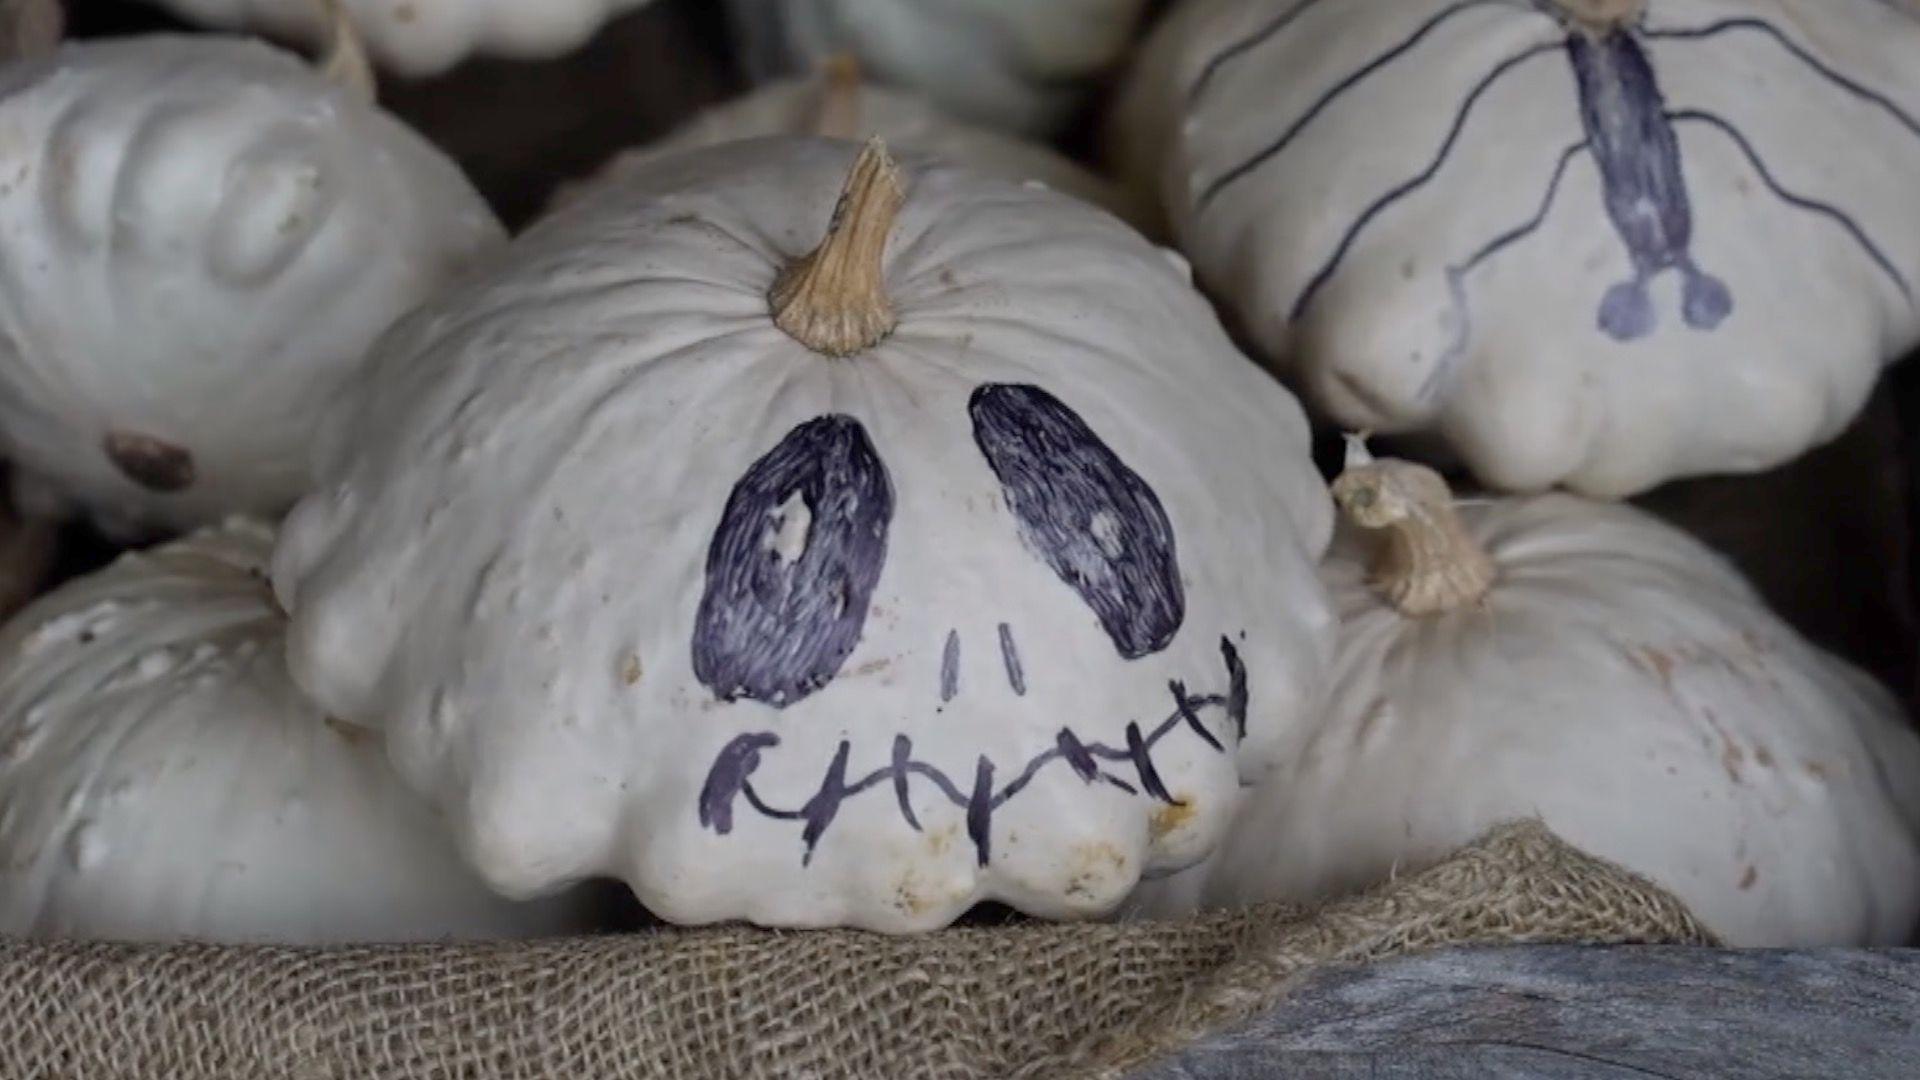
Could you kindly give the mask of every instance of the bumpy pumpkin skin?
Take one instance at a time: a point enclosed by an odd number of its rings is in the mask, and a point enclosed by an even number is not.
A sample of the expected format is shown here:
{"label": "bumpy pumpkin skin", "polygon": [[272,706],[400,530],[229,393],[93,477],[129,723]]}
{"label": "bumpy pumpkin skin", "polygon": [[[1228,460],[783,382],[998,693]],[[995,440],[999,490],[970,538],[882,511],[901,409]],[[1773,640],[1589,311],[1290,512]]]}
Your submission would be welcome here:
{"label": "bumpy pumpkin skin", "polygon": [[[1139,228],[1151,232],[1156,219],[1145,200],[1135,199],[1050,148],[953,118],[919,96],[864,83],[845,89],[844,100],[828,100],[838,91],[829,78],[813,77],[774,81],[733,101],[707,110],[660,141],[619,155],[588,183],[617,178],[622,172],[659,156],[744,139],[786,135],[828,135],[841,138],[880,136],[896,149],[928,154],[1011,180],[1035,181],[1107,209]],[[583,184],[562,189],[558,202],[577,196],[584,188]],[[827,129],[843,120],[851,126],[846,132]]]}
{"label": "bumpy pumpkin skin", "polygon": [[1594,496],[1621,497],[1679,476],[1766,469],[1838,434],[1864,402],[1882,367],[1919,339],[1920,252],[1912,195],[1920,179],[1920,14],[1873,0],[1653,0],[1623,29],[1583,31],[1553,2],[1202,0],[1176,11],[1140,62],[1115,126],[1134,177],[1156,188],[1199,275],[1313,406],[1352,430],[1440,432],[1486,484],[1519,491],[1561,484]]}
{"label": "bumpy pumpkin skin", "polygon": [[[339,0],[372,55],[385,68],[410,76],[435,75],[474,55],[496,55],[524,59],[554,58],[576,49],[613,16],[647,5],[652,0]],[[251,30],[318,40],[324,23],[319,0],[151,0],[182,18],[215,27]]]}
{"label": "bumpy pumpkin skin", "polygon": [[573,898],[517,905],[492,894],[461,861],[443,823],[392,776],[377,733],[327,719],[289,680],[284,659],[285,622],[264,579],[272,530],[237,519],[69,583],[22,613],[0,636],[0,934],[145,940],[203,939],[305,943],[517,936],[585,929],[586,908]]}
{"label": "bumpy pumpkin skin", "polygon": [[185,528],[240,511],[278,515],[306,490],[308,445],[318,408],[381,330],[504,237],[492,214],[453,164],[416,135],[323,81],[292,55],[238,41],[159,37],[68,47],[44,62],[13,67],[0,80],[0,444],[16,464],[22,508],[51,516],[76,503],[118,534]]}
{"label": "bumpy pumpkin skin", "polygon": [[1432,862],[1500,821],[1536,815],[1570,843],[1648,876],[1671,890],[1732,946],[1902,945],[1920,917],[1920,744],[1892,697],[1862,673],[1807,644],[1771,613],[1723,559],[1639,511],[1554,495],[1459,508],[1467,530],[1490,553],[1498,576],[1482,607],[1414,620],[1388,606],[1369,583],[1363,538],[1342,529],[1324,570],[1342,625],[1327,711],[1259,791],[1210,863],[1143,889],[1134,907],[1161,914],[1274,898],[1312,902]]}
{"label": "bumpy pumpkin skin", "polygon": [[836,54],[852,54],[883,83],[916,89],[959,116],[997,127],[1039,135],[1056,133],[1071,117],[1093,86],[1122,56],[1147,5],[1143,0],[728,0],[747,67],[759,77],[805,70]]}
{"label": "bumpy pumpkin skin", "polygon": [[[339,716],[385,721],[398,770],[449,814],[479,870],[512,896],[601,871],[627,880],[647,907],[669,920],[913,930],[942,926],[977,901],[997,898],[1044,916],[1088,916],[1112,908],[1144,870],[1192,864],[1212,845],[1246,778],[1260,776],[1317,691],[1332,627],[1312,566],[1330,534],[1330,503],[1308,460],[1305,420],[1290,396],[1237,354],[1175,264],[1108,216],[1060,195],[915,160],[883,268],[898,327],[873,349],[830,360],[777,329],[766,297],[781,267],[819,241],[854,152],[850,143],[776,138],[664,158],[536,226],[496,270],[405,321],[375,350],[354,412],[330,431],[322,487],[295,508],[275,557],[275,587],[295,619],[291,650],[296,677]],[[807,618],[766,614],[791,598]]]}

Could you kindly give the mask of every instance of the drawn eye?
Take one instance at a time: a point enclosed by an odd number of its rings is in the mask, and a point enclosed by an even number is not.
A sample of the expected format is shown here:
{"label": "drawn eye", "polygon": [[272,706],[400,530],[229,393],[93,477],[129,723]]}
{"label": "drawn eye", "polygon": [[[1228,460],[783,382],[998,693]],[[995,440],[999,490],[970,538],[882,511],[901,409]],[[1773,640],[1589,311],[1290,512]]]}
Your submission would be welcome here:
{"label": "drawn eye", "polygon": [[1030,385],[988,384],[976,390],[968,404],[975,440],[999,481],[1007,504],[1016,518],[1022,541],[1089,605],[1123,658],[1136,659],[1166,648],[1184,620],[1184,598],[1171,524],[1157,495],[1069,407],[1045,391]]}
{"label": "drawn eye", "polygon": [[746,697],[782,708],[806,697],[831,681],[859,641],[874,590],[884,564],[894,499],[888,473],[861,424],[847,415],[827,415],[799,425],[754,464],[734,486],[707,552],[704,590],[693,629],[692,651],[695,676],[725,702]]}

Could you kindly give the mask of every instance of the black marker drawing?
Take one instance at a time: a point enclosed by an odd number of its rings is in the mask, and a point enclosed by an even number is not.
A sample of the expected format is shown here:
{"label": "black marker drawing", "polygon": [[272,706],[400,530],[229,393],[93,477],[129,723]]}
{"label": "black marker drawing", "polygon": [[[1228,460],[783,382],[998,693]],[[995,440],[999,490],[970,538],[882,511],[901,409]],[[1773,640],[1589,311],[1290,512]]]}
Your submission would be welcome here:
{"label": "black marker drawing", "polygon": [[998,636],[1004,665],[1009,685],[1017,696],[1025,696],[1027,689],[1023,664],[1010,627],[1007,623],[1000,623],[998,627]]}
{"label": "black marker drawing", "polygon": [[694,675],[723,701],[747,698],[784,708],[829,683],[857,644],[885,559],[894,499],[888,473],[859,422],[845,415],[829,415],[801,424],[751,467],[733,488],[707,553],[704,589],[692,633]]}
{"label": "black marker drawing", "polygon": [[940,681],[940,698],[943,703],[949,702],[957,695],[959,687],[960,641],[957,630],[950,630],[944,645]]}
{"label": "black marker drawing", "polygon": [[[1236,743],[1245,736],[1249,700],[1248,671],[1230,640],[1222,637],[1219,647],[1229,682],[1225,694],[1192,696],[1180,682],[1171,682],[1172,712],[1149,732],[1133,721],[1126,725],[1121,746],[1085,741],[1068,727],[1059,731],[1052,746],[1030,758],[1008,783],[995,787],[996,765],[983,755],[976,761],[970,783],[964,788],[937,766],[914,759],[909,737],[895,736],[887,763],[849,782],[850,741],[841,740],[815,793],[796,809],[783,809],[767,803],[751,782],[764,754],[782,744],[778,735],[763,731],[738,736],[722,748],[709,770],[698,799],[697,814],[701,825],[724,837],[733,831],[736,800],[743,799],[754,812],[772,820],[801,822],[802,865],[809,865],[813,852],[846,801],[886,784],[904,821],[917,832],[922,828],[912,803],[914,779],[924,780],[953,806],[963,810],[979,866],[991,862],[991,815],[1027,788],[1048,766],[1061,761],[1084,783],[1104,783],[1131,795],[1143,795],[1170,805],[1178,804],[1162,780],[1153,759],[1154,748],[1177,730],[1190,730],[1216,751],[1227,752],[1221,737],[1205,725],[1200,715],[1214,709],[1225,715]],[[1116,775],[1107,765],[1128,765],[1131,775]]]}
{"label": "black marker drawing", "polygon": [[1157,495],[1069,407],[1044,390],[1030,385],[990,384],[976,389],[968,403],[975,441],[999,481],[1005,502],[1017,521],[1022,541],[1089,605],[1122,657],[1134,660],[1166,648],[1184,621],[1185,603],[1172,526]]}
{"label": "black marker drawing", "polygon": [[[1659,324],[1648,289],[1655,277],[1670,270],[1682,275],[1682,320],[1695,330],[1712,331],[1734,311],[1735,298],[1724,282],[1695,263],[1692,253],[1694,224],[1678,131],[1687,124],[1703,125],[1731,140],[1774,198],[1797,210],[1823,218],[1844,232],[1912,304],[1910,282],[1866,229],[1841,207],[1787,189],[1733,122],[1703,109],[1669,108],[1646,44],[1654,41],[1697,41],[1737,34],[1760,35],[1829,86],[1890,117],[1919,139],[1920,120],[1890,98],[1835,70],[1778,26],[1760,17],[1731,17],[1693,28],[1653,28],[1644,13],[1634,24],[1597,32],[1580,26],[1559,0],[1458,0],[1440,9],[1392,46],[1332,85],[1273,140],[1202,187],[1195,210],[1203,214],[1222,193],[1289,149],[1301,133],[1350,90],[1409,54],[1458,18],[1477,9],[1509,9],[1549,18],[1553,36],[1500,60],[1470,88],[1428,166],[1366,206],[1294,299],[1290,317],[1301,319],[1374,220],[1433,180],[1448,163],[1478,103],[1507,75],[1551,54],[1564,56],[1572,71],[1578,96],[1581,137],[1563,148],[1544,197],[1534,213],[1446,270],[1456,318],[1456,341],[1429,378],[1428,391],[1463,352],[1472,333],[1465,281],[1473,271],[1544,225],[1570,165],[1583,156],[1594,160],[1601,182],[1605,212],[1627,251],[1632,275],[1609,289],[1599,302],[1596,325],[1610,337],[1623,342],[1647,337]],[[1278,38],[1325,0],[1299,0],[1253,33],[1225,48],[1204,68],[1188,94],[1188,110],[1197,106],[1224,67]]]}

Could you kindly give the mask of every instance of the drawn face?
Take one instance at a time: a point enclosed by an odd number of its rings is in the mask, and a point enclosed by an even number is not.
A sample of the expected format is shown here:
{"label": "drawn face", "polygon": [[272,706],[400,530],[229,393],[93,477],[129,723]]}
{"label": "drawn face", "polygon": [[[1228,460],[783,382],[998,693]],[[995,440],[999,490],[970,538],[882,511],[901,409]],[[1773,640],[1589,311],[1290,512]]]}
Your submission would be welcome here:
{"label": "drawn face", "polygon": [[[835,413],[801,423],[749,468],[733,488],[709,547],[703,592],[692,633],[693,673],[723,703],[748,699],[782,710],[827,688],[860,642],[889,549],[895,494],[889,469],[859,419]],[[1159,497],[1068,405],[1032,385],[988,384],[971,394],[967,413],[976,448],[996,479],[1024,556],[1039,560],[1090,611],[1123,664],[1166,650],[1180,632],[1187,611],[1173,528]],[[1103,782],[1174,804],[1153,765],[1153,748],[1159,741],[1187,728],[1221,753],[1227,748],[1200,717],[1211,709],[1224,715],[1236,738],[1244,734],[1248,690],[1245,670],[1231,641],[1222,638],[1226,683],[1222,693],[1193,696],[1175,681],[1168,717],[1150,730],[1131,720],[1112,745],[1063,728],[1003,785],[995,786],[996,764],[983,757],[969,784],[914,758],[910,736],[896,735],[889,765],[856,780],[846,774],[851,745],[843,740],[818,794],[797,811],[772,808],[750,786],[761,753],[781,742],[771,731],[740,736],[718,755],[700,797],[700,821],[723,835],[730,831],[736,796],[767,817],[804,821],[805,859],[846,800],[889,780],[907,823],[919,827],[909,796],[911,783],[924,780],[964,812],[982,866],[988,861],[990,815],[1054,762],[1062,762],[1085,783]],[[1001,622],[995,640],[979,645],[998,650],[1011,694],[1026,696],[1028,675],[1013,625]],[[950,630],[928,706],[950,702],[958,695],[962,638]],[[1131,778],[1108,769],[1115,762],[1132,768]]]}

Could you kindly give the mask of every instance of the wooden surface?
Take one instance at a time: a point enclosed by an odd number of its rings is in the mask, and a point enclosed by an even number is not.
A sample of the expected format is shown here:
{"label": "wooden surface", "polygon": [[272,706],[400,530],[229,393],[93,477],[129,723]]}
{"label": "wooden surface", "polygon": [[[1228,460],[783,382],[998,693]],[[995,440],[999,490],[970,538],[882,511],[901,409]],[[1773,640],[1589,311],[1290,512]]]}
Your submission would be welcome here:
{"label": "wooden surface", "polygon": [[1531,947],[1436,954],[1318,975],[1283,1005],[1240,1031],[1221,1036],[1128,1080],[1348,1080],[1352,1078],[1431,1080],[1695,1078],[1855,1080],[1920,1077],[1920,951],[1749,952],[1696,949]]}

